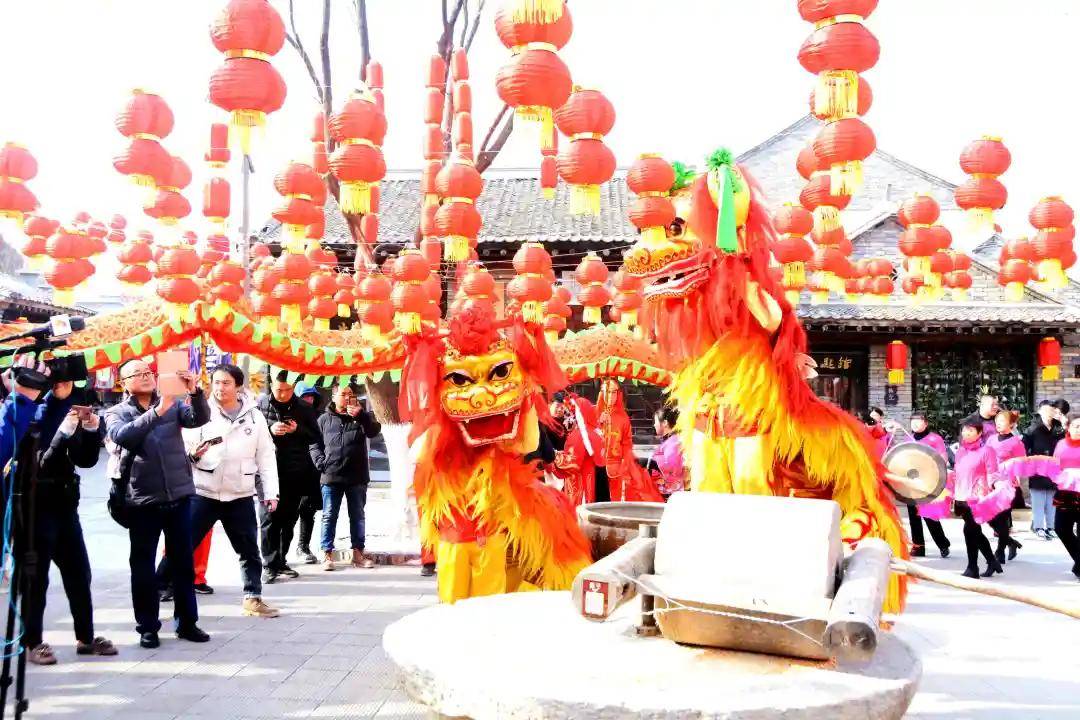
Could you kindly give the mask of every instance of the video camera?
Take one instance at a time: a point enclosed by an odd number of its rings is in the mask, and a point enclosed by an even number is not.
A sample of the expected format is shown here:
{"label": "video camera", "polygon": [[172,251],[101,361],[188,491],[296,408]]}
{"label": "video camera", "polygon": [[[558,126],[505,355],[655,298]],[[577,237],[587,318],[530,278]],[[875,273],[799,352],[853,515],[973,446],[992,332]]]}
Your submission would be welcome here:
{"label": "video camera", "polygon": [[[66,342],[63,338],[75,331],[85,329],[85,319],[77,317],[73,318],[63,315],[52,317],[49,323],[18,334],[0,338],[0,344],[30,338],[32,343],[0,351],[0,357],[30,353],[40,355],[64,346]],[[27,388],[46,392],[54,383],[72,381],[85,380],[89,372],[84,357],[80,354],[48,357],[44,362],[49,371],[47,375],[35,369],[27,367],[15,367],[14,372],[15,383]]]}

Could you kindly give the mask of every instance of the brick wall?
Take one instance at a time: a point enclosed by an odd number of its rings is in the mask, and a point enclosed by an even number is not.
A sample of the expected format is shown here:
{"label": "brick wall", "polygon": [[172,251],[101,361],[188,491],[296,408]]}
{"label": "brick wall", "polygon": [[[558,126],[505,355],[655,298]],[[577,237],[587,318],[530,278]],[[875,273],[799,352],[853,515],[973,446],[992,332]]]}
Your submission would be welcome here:
{"label": "brick wall", "polygon": [[1051,399],[1064,398],[1080,412],[1080,379],[1075,378],[1075,368],[1080,365],[1080,334],[1066,334],[1060,339],[1062,343],[1062,362],[1060,368],[1061,379],[1054,381],[1043,381],[1040,373],[1036,370],[1035,395],[1035,402],[1045,398]]}
{"label": "brick wall", "polygon": [[869,347],[868,405],[882,408],[888,417],[905,425],[912,410],[912,388],[910,372],[906,374],[905,383],[898,386],[898,404],[893,406],[886,406],[885,402],[887,373],[885,365],[886,344],[876,344]]}

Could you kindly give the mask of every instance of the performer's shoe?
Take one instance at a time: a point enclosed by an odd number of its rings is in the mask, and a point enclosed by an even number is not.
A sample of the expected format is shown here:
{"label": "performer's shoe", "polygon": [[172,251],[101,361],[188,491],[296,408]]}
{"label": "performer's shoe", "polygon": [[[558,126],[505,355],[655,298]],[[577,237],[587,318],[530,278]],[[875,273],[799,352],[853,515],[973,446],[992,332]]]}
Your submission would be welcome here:
{"label": "performer's shoe", "polygon": [[196,583],[193,587],[196,594],[203,595],[209,595],[214,594],[214,588],[206,583]]}
{"label": "performer's shoe", "polygon": [[910,553],[911,557],[925,557],[925,550],[924,546],[918,545],[913,547]]}
{"label": "performer's shoe", "polygon": [[987,577],[987,578],[999,573],[1003,573],[1003,569],[1000,563],[995,558],[993,562],[989,564],[987,570],[982,573],[982,577]]}
{"label": "performer's shoe", "polygon": [[1022,544],[1014,540],[1010,540],[1009,548],[1008,553],[1008,560],[1011,561],[1015,559],[1017,555],[1019,549],[1022,548]]}
{"label": "performer's shoe", "polygon": [[940,554],[942,558],[948,558],[950,554],[950,546],[945,546],[940,548],[939,547]]}
{"label": "performer's shoe", "polygon": [[429,563],[423,565],[419,574],[423,577],[433,577],[436,573],[436,565]]}
{"label": "performer's shoe", "polygon": [[975,579],[979,578],[979,571],[977,566],[968,566],[962,574],[962,576]]}
{"label": "performer's shoe", "polygon": [[1006,559],[1004,547],[998,547],[994,554],[995,558],[1000,565],[1006,564]]}

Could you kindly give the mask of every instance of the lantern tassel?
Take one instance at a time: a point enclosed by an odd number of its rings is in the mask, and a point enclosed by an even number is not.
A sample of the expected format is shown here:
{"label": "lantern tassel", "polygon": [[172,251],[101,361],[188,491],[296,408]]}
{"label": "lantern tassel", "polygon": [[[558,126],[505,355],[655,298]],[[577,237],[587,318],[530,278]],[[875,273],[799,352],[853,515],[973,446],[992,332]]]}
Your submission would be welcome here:
{"label": "lantern tassel", "polygon": [[783,286],[787,288],[800,288],[805,286],[806,281],[805,268],[805,264],[801,262],[793,262],[783,264]]}
{"label": "lantern tassel", "polygon": [[994,224],[993,208],[969,208],[967,211],[968,225],[970,232],[982,234],[992,231]]}
{"label": "lantern tassel", "polygon": [[337,304],[337,317],[348,318],[351,314],[351,310],[350,305],[342,303]]}
{"label": "lantern tassel", "polygon": [[377,325],[369,323],[363,323],[361,327],[361,335],[362,339],[373,344],[380,344],[383,340],[383,334],[380,327]]}
{"label": "lantern tassel", "polygon": [[834,231],[841,227],[840,212],[836,207],[823,205],[814,209],[814,231],[819,234]]}
{"label": "lantern tassel", "polygon": [[835,196],[849,196],[855,194],[863,185],[862,161],[855,160],[832,165],[830,169],[830,193]]}
{"label": "lantern tassel", "polygon": [[215,300],[210,313],[211,318],[219,322],[223,321],[228,315],[231,309],[231,304],[227,301],[219,298]]}
{"label": "lantern tassel", "polygon": [[573,184],[571,188],[570,206],[569,210],[572,215],[585,215],[600,216],[600,189],[599,185],[579,185]]}
{"label": "lantern tassel", "polygon": [[1014,302],[1022,302],[1024,295],[1024,284],[1017,282],[1011,282],[1006,285],[1005,292],[1006,301]]}
{"label": "lantern tassel", "polygon": [[394,320],[395,326],[402,334],[411,335],[418,334],[422,328],[421,316],[419,313],[407,312],[395,313]]}
{"label": "lantern tassel", "polygon": [[264,126],[266,121],[266,113],[256,110],[233,110],[230,116],[230,142],[239,145],[243,154],[250,154],[251,141],[253,128],[260,128]]}
{"label": "lantern tassel", "polygon": [[457,235],[452,235],[445,238],[444,247],[444,259],[449,262],[461,262],[467,259],[469,254],[469,238]]}
{"label": "lantern tassel", "polygon": [[785,297],[789,304],[794,308],[799,304],[800,296],[800,292],[801,291],[797,290],[790,289],[785,291]]}
{"label": "lantern tassel", "polygon": [[1042,367],[1041,371],[1041,379],[1045,381],[1055,381],[1060,380],[1060,367],[1057,365],[1050,365]]}
{"label": "lantern tassel", "polygon": [[549,345],[557,342],[559,338],[559,331],[553,330],[546,330],[545,333],[546,340]]}
{"label": "lantern tassel", "polygon": [[343,212],[353,214],[366,214],[370,212],[370,184],[365,182],[348,182],[341,184],[340,201],[340,206]]}
{"label": "lantern tassel", "polygon": [[890,369],[888,372],[888,376],[887,383],[893,385],[899,385],[904,383],[905,379],[905,373],[904,369]]}
{"label": "lantern tassel", "polygon": [[815,103],[814,112],[817,116],[833,121],[850,117],[855,117],[858,113],[858,74],[849,70],[828,70],[819,74],[817,87],[814,97]]}
{"label": "lantern tassel", "polygon": [[623,311],[620,317],[620,327],[629,330],[635,326],[637,322],[637,310],[631,311]]}
{"label": "lantern tassel", "polygon": [[594,325],[600,324],[602,317],[602,306],[586,306],[583,311],[583,322],[587,324]]}
{"label": "lantern tassel", "polygon": [[525,322],[532,323],[541,323],[544,319],[543,307],[542,303],[535,301],[528,301],[522,304],[522,317]]}
{"label": "lantern tassel", "polygon": [[325,331],[330,329],[329,322],[329,318],[315,318],[313,326],[315,330],[320,331]]}
{"label": "lantern tassel", "polygon": [[512,18],[515,22],[525,23],[546,24],[554,23],[562,17],[564,8],[563,0],[517,0],[513,3]]}

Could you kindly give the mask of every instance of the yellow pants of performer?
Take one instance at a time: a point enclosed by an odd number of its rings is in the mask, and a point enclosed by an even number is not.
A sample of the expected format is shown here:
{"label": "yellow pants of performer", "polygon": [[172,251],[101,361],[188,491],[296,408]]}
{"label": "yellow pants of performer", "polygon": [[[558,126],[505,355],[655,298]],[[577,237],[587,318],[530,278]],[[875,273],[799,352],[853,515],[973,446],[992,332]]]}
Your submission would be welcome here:
{"label": "yellow pants of performer", "polygon": [[440,542],[438,549],[437,570],[439,598],[441,602],[450,604],[463,599],[506,592],[507,578],[506,568],[507,554],[507,540],[505,535],[500,534],[487,537],[483,547],[475,542],[456,543],[452,542]]}

